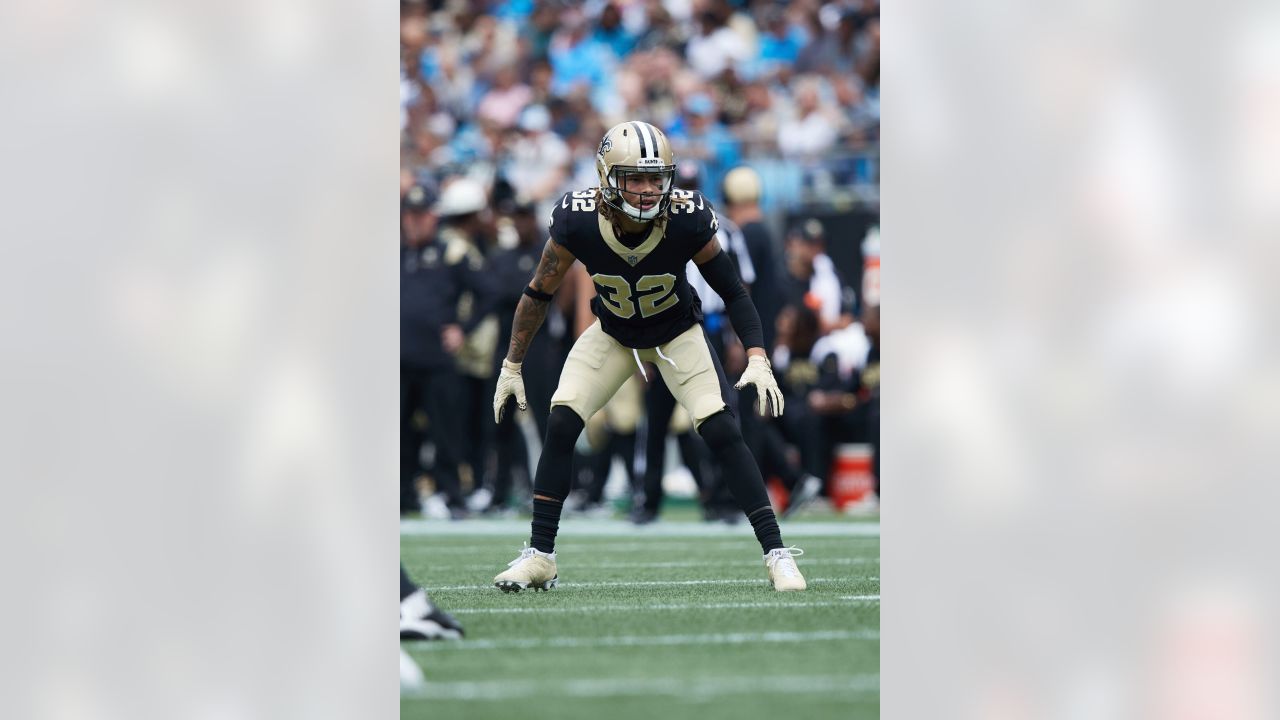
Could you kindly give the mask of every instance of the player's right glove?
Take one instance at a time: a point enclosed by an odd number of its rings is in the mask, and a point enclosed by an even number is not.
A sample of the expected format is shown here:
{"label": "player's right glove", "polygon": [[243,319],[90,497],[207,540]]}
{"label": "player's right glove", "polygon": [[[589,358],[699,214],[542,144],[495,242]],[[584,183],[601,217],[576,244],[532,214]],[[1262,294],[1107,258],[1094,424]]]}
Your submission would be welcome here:
{"label": "player's right glove", "polygon": [[503,416],[508,398],[514,395],[519,409],[526,410],[528,406],[521,371],[521,364],[510,362],[504,358],[497,382],[494,403],[494,409],[495,423],[499,423]]}

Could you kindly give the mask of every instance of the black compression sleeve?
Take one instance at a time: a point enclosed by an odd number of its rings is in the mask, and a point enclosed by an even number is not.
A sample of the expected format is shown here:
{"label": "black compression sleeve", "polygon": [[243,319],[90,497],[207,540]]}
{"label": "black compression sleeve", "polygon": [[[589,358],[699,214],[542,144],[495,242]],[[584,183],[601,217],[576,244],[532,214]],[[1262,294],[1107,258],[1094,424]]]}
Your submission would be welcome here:
{"label": "black compression sleeve", "polygon": [[711,287],[724,300],[726,311],[735,330],[745,348],[764,347],[762,324],[756,309],[740,280],[737,270],[727,253],[722,250],[711,260],[699,266],[700,271]]}

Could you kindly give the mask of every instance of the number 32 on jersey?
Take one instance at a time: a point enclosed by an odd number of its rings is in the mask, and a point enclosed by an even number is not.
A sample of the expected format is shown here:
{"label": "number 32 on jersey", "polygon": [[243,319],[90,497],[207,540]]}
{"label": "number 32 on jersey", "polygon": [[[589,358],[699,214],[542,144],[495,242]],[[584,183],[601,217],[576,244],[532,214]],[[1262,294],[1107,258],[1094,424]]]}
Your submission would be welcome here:
{"label": "number 32 on jersey", "polygon": [[624,278],[616,275],[595,274],[591,277],[597,288],[601,301],[616,316],[623,319],[635,317],[637,303],[641,317],[647,318],[667,310],[678,302],[678,298],[673,292],[676,281],[675,275],[668,273],[659,275],[645,275],[637,279],[634,290]]}

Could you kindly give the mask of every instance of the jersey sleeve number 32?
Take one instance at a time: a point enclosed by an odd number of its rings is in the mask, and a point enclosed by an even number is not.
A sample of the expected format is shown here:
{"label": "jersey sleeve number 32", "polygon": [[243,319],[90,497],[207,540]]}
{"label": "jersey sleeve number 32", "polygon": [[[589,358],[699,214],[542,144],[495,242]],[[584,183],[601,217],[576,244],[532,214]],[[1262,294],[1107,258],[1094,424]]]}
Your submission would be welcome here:
{"label": "jersey sleeve number 32", "polygon": [[673,292],[677,278],[670,273],[658,275],[644,275],[637,280],[634,291],[624,278],[614,275],[594,274],[592,279],[599,291],[599,296],[606,307],[615,315],[623,319],[632,318],[636,312],[636,302],[638,302],[641,317],[647,318],[667,310],[679,301]]}

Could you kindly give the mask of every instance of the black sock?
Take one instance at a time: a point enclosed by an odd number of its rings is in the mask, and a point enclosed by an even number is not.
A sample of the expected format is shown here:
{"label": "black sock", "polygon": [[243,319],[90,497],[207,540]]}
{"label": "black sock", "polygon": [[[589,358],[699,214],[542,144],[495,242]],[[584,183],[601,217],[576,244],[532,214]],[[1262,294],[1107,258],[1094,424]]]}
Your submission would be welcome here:
{"label": "black sock", "polygon": [[401,566],[400,575],[400,596],[401,602],[419,589],[409,578],[402,564]]}
{"label": "black sock", "polygon": [[533,513],[530,544],[539,551],[549,553],[554,552],[554,544],[564,500],[568,493],[571,481],[573,449],[584,426],[583,420],[570,408],[558,405],[553,407],[549,416],[546,438],[535,475]]}
{"label": "black sock", "polygon": [[712,454],[724,471],[723,477],[739,507],[746,513],[764,552],[783,547],[780,531],[766,491],[762,475],[744,442],[737,421],[726,411],[722,411],[703,422],[698,430],[706,442]]}
{"label": "black sock", "polygon": [[554,551],[554,544],[562,508],[562,501],[547,500],[535,497],[533,504],[533,515],[530,545],[541,552],[550,553]]}
{"label": "black sock", "polygon": [[766,554],[772,550],[784,547],[781,537],[780,529],[774,512],[770,504],[747,514],[759,543]]}

